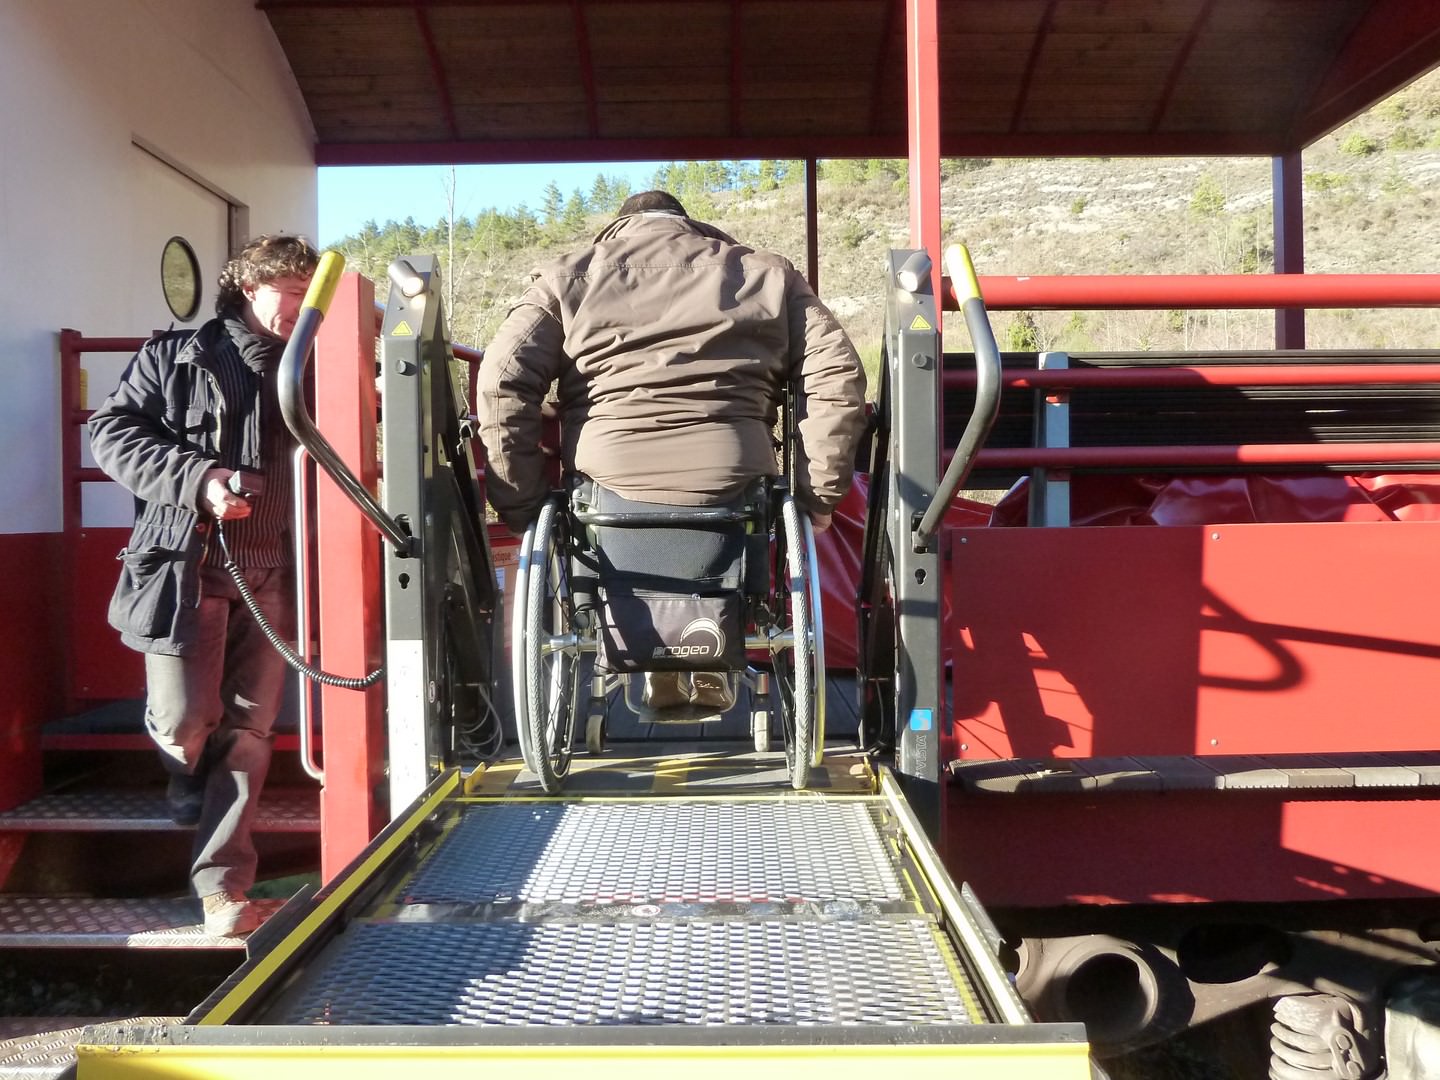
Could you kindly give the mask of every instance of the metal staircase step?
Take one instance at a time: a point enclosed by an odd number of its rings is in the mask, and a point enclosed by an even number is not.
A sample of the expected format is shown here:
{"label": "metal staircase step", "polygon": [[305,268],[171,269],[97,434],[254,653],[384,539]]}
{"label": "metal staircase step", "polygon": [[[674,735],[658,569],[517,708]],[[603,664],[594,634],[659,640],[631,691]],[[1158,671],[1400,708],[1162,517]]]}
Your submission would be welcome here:
{"label": "metal staircase step", "polygon": [[1195,755],[1046,759],[1002,759],[953,762],[949,767],[952,781],[968,795],[998,796],[1024,794],[1113,794],[1142,791],[1282,791],[1292,794],[1346,791],[1352,793],[1414,788],[1416,798],[1435,796],[1440,785],[1440,753],[1427,751],[1314,754],[1248,755]]}
{"label": "metal staircase step", "polygon": [[[0,948],[170,948],[243,949],[245,939],[207,935],[203,930],[198,902],[190,899],[125,899],[47,898],[0,896]],[[285,903],[281,900],[252,900],[267,918]]]}
{"label": "metal staircase step", "polygon": [[86,1025],[104,1022],[132,1023],[151,1026],[180,1023],[181,1017],[147,1017],[125,1018],[103,1017],[21,1017],[0,1017],[0,1080],[49,1080],[63,1076],[74,1062],[74,1048]]}
{"label": "metal staircase step", "polygon": [[[67,791],[48,793],[11,810],[0,812],[0,831],[179,831],[183,828],[171,822],[163,792],[146,789],[100,789]],[[263,792],[253,829],[258,832],[317,832],[319,827],[318,788],[280,788]]]}

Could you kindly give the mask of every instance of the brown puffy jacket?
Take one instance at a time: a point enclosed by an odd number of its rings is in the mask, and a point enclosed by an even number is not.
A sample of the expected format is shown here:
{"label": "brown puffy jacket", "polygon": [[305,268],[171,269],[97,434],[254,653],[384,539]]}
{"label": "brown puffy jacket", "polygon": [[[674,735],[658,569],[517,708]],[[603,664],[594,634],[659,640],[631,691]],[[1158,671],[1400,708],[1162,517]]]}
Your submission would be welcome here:
{"label": "brown puffy jacket", "polygon": [[857,354],[843,329],[789,261],[742,245],[711,226],[664,212],[620,217],[601,233],[592,247],[540,267],[487,348],[478,376],[477,398],[491,503],[513,529],[533,519],[548,492],[541,446],[541,404],[557,379],[565,469],[584,473],[628,499],[678,505],[708,505],[736,496],[750,478],[778,472],[772,435],[786,382],[799,386],[795,496],[804,509],[827,514],[849,489],[856,443],[863,429],[865,379]]}

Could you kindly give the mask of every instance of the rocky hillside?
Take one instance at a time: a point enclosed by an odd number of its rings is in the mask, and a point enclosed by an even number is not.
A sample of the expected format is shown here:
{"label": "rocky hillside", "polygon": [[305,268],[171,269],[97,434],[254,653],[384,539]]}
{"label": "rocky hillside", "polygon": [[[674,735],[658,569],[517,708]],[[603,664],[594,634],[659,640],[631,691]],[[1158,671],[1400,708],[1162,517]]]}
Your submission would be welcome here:
{"label": "rocky hillside", "polygon": [[[1270,159],[1089,159],[948,161],[941,195],[945,238],[967,242],[981,275],[1238,273],[1267,272],[1273,268]],[[1303,156],[1307,269],[1314,272],[1431,272],[1440,238],[1440,73],[1436,71],[1311,147]],[[820,291],[872,364],[878,352],[882,312],[881,272],[886,250],[907,240],[907,191],[897,163],[823,163],[819,187]],[[457,223],[451,324],[455,340],[482,345],[518,294],[524,271],[555,252],[584,242],[609,217],[609,207],[595,213],[578,191],[563,206],[554,190],[536,198],[541,213]],[[1273,315],[1268,312],[1165,312],[997,313],[993,318],[1003,348],[1062,348],[1074,351],[1266,348],[1273,343]],[[794,168],[789,175],[748,176],[678,193],[711,221],[749,243],[779,251],[804,265],[803,187]],[[1314,348],[1440,347],[1440,314],[1419,311],[1311,312],[1307,339]],[[407,234],[393,242],[449,255],[445,222],[427,231],[409,222],[340,244],[352,261],[380,281],[396,228]]]}

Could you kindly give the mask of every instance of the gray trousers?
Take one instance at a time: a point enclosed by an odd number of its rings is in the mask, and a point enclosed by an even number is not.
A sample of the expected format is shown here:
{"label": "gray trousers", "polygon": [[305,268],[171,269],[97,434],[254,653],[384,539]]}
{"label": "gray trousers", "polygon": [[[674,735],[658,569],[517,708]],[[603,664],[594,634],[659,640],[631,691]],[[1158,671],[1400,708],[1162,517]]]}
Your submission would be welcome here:
{"label": "gray trousers", "polygon": [[[222,891],[241,895],[254,884],[257,858],[250,832],[271,757],[273,725],[284,697],[286,662],[267,640],[224,569],[202,567],[197,637],[186,656],[146,654],[147,697],[146,724],[167,769],[173,774],[205,775],[204,799],[192,853],[191,881],[198,897]],[[289,642],[294,638],[293,577],[289,568],[245,570],[246,582],[275,630]]]}

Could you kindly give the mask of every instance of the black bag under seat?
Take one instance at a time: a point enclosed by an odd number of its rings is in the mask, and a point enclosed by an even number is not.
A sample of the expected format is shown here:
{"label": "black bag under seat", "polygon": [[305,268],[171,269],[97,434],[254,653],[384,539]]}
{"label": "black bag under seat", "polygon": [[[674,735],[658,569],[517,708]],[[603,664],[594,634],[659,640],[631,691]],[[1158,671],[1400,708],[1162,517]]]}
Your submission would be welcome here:
{"label": "black bag under seat", "polygon": [[600,614],[598,667],[616,673],[669,670],[729,671],[745,667],[744,630],[741,595],[734,591],[716,595],[684,594],[625,588],[604,588]]}

